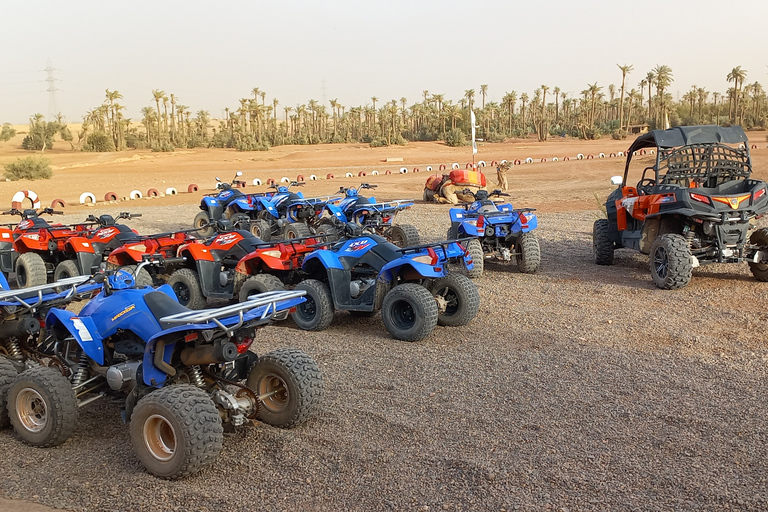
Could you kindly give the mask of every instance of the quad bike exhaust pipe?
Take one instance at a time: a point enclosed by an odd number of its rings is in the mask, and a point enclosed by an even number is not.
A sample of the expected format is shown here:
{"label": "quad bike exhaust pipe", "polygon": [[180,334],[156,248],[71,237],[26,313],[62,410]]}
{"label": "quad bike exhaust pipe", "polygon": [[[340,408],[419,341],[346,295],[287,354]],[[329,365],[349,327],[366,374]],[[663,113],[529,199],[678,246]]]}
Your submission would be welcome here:
{"label": "quad bike exhaust pipe", "polygon": [[180,354],[182,363],[187,366],[204,365],[229,362],[235,360],[238,354],[237,348],[235,344],[231,342],[226,342],[219,345],[206,345],[194,348],[190,347],[183,349]]}
{"label": "quad bike exhaust pipe", "polygon": [[28,335],[34,335],[40,332],[40,322],[31,317],[23,317],[13,321],[11,321],[0,324],[0,338],[4,339],[11,338],[20,338],[25,337]]}

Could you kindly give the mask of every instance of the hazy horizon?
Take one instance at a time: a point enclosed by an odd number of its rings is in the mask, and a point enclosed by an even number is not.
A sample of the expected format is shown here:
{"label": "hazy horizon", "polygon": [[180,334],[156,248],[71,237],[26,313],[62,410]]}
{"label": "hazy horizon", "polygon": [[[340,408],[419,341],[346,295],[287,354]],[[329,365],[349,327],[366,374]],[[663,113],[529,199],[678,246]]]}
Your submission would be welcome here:
{"label": "hazy horizon", "polygon": [[768,14],[768,2],[753,0],[740,1],[737,9],[724,10],[722,1],[589,2],[585,4],[554,0],[545,4],[486,0],[469,4],[453,0],[410,2],[393,0],[385,4],[345,0],[324,4],[289,0],[268,5],[240,0],[225,0],[212,5],[177,1],[159,3],[138,0],[126,8],[114,3],[91,0],[67,3],[42,0],[35,3],[17,2],[5,7],[0,26],[7,48],[0,60],[0,123],[26,124],[35,112],[48,116],[49,100],[46,67],[49,61],[54,69],[57,108],[69,123],[81,122],[85,112],[103,103],[106,89],[120,91],[126,116],[138,122],[142,106],[155,106],[151,91],[157,88],[177,97],[179,103],[221,118],[225,107],[238,109],[240,98],[252,97],[253,87],[265,91],[267,104],[278,98],[278,119],[284,116],[283,108],[318,100],[330,110],[329,100],[336,99],[345,107],[371,104],[372,95],[381,103],[406,97],[408,106],[423,99],[423,89],[458,103],[466,89],[475,89],[476,104],[481,103],[480,84],[488,84],[487,101],[500,102],[505,92],[532,93],[543,84],[574,96],[596,81],[607,96],[609,84],[621,86],[621,73],[616,64],[635,66],[627,79],[627,89],[635,88],[651,69],[663,63],[672,69],[674,80],[670,90],[676,100],[694,85],[723,94],[729,86],[725,75],[737,65],[748,71],[745,83],[759,82],[768,88],[768,59],[757,54],[765,44],[762,25]]}

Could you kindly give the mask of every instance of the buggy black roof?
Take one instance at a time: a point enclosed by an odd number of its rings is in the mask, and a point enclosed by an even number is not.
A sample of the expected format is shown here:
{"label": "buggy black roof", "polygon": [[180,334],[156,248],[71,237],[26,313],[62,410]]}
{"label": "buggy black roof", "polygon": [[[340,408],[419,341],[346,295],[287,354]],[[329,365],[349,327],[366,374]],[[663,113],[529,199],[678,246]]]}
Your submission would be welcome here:
{"label": "buggy black roof", "polygon": [[718,143],[731,144],[743,143],[746,145],[748,141],[747,137],[741,126],[724,127],[713,125],[702,125],[700,126],[684,126],[672,128],[665,130],[653,130],[637,138],[628,150],[628,156],[637,150],[649,147],[668,148],[680,147],[695,144],[714,144]]}

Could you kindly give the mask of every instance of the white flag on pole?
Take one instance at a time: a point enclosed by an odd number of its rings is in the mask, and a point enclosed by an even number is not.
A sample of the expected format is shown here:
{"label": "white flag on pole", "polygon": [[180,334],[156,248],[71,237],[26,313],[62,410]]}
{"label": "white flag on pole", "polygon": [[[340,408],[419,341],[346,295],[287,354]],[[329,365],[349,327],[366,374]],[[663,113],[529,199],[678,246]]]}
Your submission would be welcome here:
{"label": "white flag on pole", "polygon": [[473,151],[473,154],[477,154],[477,146],[475,138],[476,136],[476,119],[475,114],[473,110],[470,111],[471,115],[471,131]]}

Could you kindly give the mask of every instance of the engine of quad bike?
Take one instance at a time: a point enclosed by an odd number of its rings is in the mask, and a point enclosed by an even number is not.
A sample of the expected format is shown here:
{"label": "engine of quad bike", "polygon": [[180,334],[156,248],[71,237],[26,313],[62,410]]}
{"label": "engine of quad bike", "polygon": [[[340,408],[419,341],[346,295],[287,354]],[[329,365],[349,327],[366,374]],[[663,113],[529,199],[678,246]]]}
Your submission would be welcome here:
{"label": "engine of quad bike", "polygon": [[362,278],[350,282],[350,294],[352,298],[357,298],[361,296],[364,292],[372,286],[374,286],[376,282],[376,278]]}

